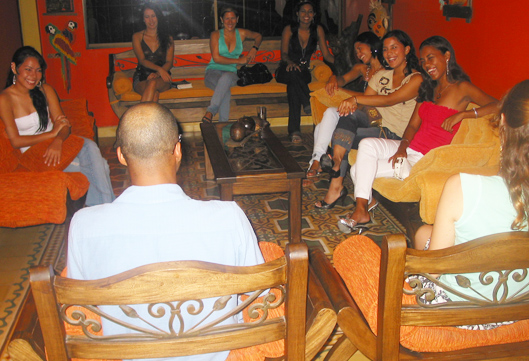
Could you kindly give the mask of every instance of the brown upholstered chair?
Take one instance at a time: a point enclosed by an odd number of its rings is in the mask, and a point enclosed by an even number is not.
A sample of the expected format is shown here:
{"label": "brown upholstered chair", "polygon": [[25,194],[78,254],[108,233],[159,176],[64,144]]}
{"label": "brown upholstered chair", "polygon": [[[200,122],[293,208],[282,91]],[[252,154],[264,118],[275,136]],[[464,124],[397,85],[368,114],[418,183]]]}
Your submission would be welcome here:
{"label": "brown upholstered chair", "polygon": [[[338,315],[338,323],[344,334],[327,356],[326,360],[346,360],[358,350],[371,360],[467,360],[500,359],[526,360],[529,356],[529,278],[526,269],[529,265],[529,232],[509,232],[480,238],[457,246],[435,251],[420,251],[408,249],[404,235],[391,235],[384,238],[381,251],[378,246],[363,236],[354,236],[347,240],[350,244],[345,246],[339,261],[335,250],[334,263],[340,275],[321,251],[312,251],[310,263],[329,296]],[[483,300],[480,296],[468,297],[462,302],[453,302],[435,305],[424,305],[417,296],[428,291],[420,284],[412,289],[404,280],[408,275],[419,274],[427,275],[449,273],[458,273],[481,272],[484,277],[483,282],[489,282],[498,287],[492,300]],[[489,276],[499,274],[516,279],[525,287],[519,292],[510,291],[500,282],[492,281]],[[520,321],[490,330],[469,330],[453,327],[457,325],[470,325],[518,320]],[[375,265],[365,267],[360,259],[369,257],[377,265],[380,257],[380,269]],[[465,285],[465,278],[460,278],[460,285]]]}
{"label": "brown upholstered chair", "polygon": [[[195,261],[161,263],[144,266],[101,280],[83,281],[54,276],[51,268],[44,267],[32,268],[30,278],[33,294],[49,360],[67,360],[80,357],[106,359],[179,356],[237,349],[278,340],[285,339],[285,360],[311,360],[319,350],[335,327],[336,317],[324,292],[314,275],[308,276],[308,257],[306,244],[292,244],[287,247],[286,255],[274,261],[251,267],[235,267]],[[254,290],[270,289],[280,289],[278,299],[264,302],[268,308],[276,308],[280,302],[285,304],[285,316],[264,319],[260,316],[245,323],[222,328],[218,326],[206,327],[201,331],[168,335],[161,332],[154,338],[145,338],[145,333],[135,337],[103,339],[91,336],[93,328],[83,326],[86,336],[66,336],[64,322],[76,322],[61,311],[67,305],[85,305],[94,311],[93,305],[124,304],[144,304],[209,298],[235,294],[253,294]],[[313,297],[307,304],[307,285]]]}

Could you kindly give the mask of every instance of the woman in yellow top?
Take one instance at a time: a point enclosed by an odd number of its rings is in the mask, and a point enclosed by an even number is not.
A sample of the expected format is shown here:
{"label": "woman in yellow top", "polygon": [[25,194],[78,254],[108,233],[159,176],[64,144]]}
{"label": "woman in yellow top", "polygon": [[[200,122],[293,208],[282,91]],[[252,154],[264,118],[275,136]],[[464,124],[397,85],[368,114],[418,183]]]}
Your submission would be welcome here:
{"label": "woman in yellow top", "polygon": [[[219,121],[224,122],[228,121],[229,117],[231,94],[230,88],[234,86],[238,80],[237,71],[237,65],[244,65],[253,62],[262,40],[261,34],[245,29],[237,29],[236,26],[239,18],[236,9],[229,7],[225,7],[221,9],[220,19],[223,28],[212,32],[210,38],[211,59],[210,63],[206,69],[205,78],[205,85],[215,91],[205,114],[202,119],[203,122],[211,122],[214,115],[219,113]],[[243,47],[242,43],[247,38],[255,40],[254,45],[247,55],[242,55]]]}

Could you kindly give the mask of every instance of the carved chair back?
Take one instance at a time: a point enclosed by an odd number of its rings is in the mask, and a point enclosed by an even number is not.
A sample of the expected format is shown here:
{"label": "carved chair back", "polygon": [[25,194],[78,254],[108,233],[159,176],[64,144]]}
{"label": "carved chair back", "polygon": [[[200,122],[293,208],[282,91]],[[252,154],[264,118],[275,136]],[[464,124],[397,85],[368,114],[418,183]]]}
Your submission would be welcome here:
{"label": "carved chair back", "polygon": [[[420,251],[407,248],[404,235],[392,235],[385,237],[382,246],[379,290],[377,346],[377,360],[399,360],[399,337],[402,326],[446,326],[473,325],[529,319],[529,280],[527,268],[529,267],[529,232],[509,232],[487,236],[450,248],[432,251]],[[433,283],[451,293],[452,297],[462,300],[433,304],[424,301],[434,296]],[[459,286],[467,291],[462,292],[443,283],[441,278],[436,278],[440,274],[454,274]],[[403,293],[416,297],[417,305],[402,305]],[[476,290],[482,286],[490,287],[490,295]],[[516,350],[519,344],[506,345],[505,350],[511,349]],[[477,282],[471,277],[463,274],[478,273]],[[411,276],[408,287],[402,287],[403,281]],[[483,359],[488,358],[481,351],[475,350]],[[470,352],[464,359],[473,359]],[[492,346],[488,351],[495,352]],[[526,341],[525,346],[526,353],[528,346]],[[416,274],[421,277],[413,279]],[[443,358],[439,354],[436,359]]]}
{"label": "carved chair back", "polygon": [[[305,360],[305,330],[308,266],[308,253],[306,244],[289,244],[284,257],[264,264],[250,267],[227,266],[197,261],[168,262],[146,265],[104,279],[84,281],[55,276],[51,267],[35,267],[30,270],[30,280],[38,315],[43,332],[48,359],[56,361],[70,360],[70,358],[123,359],[174,357],[235,349],[285,339],[285,360]],[[100,315],[104,322],[116,324],[129,331],[114,335],[96,335],[102,326],[100,322],[90,317],[90,312]],[[67,336],[64,323],[82,327],[83,336]],[[244,309],[251,321],[243,323],[227,323],[223,321],[241,314]],[[267,319],[269,310],[278,307],[285,303],[285,316]],[[117,320],[103,306],[113,305],[119,307],[124,316]],[[235,310],[225,306],[229,300],[244,293],[248,299],[239,301]],[[185,324],[181,314],[192,313],[198,321],[191,325]],[[207,309],[208,302],[214,303],[213,309]],[[160,318],[165,325],[160,327]]]}

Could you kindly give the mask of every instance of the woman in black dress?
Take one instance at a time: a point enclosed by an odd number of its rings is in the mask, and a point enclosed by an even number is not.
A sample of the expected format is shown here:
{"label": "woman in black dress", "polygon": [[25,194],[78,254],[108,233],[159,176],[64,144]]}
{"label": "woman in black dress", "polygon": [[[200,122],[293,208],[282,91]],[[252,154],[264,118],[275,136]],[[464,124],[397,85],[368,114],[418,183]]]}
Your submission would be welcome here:
{"label": "woman in black dress", "polygon": [[172,80],[170,70],[172,68],[174,55],[174,44],[173,39],[169,34],[167,26],[161,10],[155,4],[147,3],[143,8],[141,14],[146,28],[134,34],[132,39],[133,49],[138,61],[138,65],[133,77],[133,89],[142,96],[141,102],[154,101],[158,101],[159,93],[170,89]]}
{"label": "woman in black dress", "polygon": [[281,63],[276,72],[276,81],[282,83],[287,84],[287,94],[289,106],[288,132],[292,143],[299,143],[302,141],[300,129],[301,111],[302,106],[306,114],[310,114],[310,91],[308,85],[311,80],[311,75],[309,67],[312,54],[316,51],[318,45],[326,61],[333,63],[335,59],[328,49],[323,28],[319,25],[315,24],[314,18],[315,16],[314,5],[311,1],[301,0],[296,9],[296,22],[291,25],[287,25],[283,31],[281,45]]}

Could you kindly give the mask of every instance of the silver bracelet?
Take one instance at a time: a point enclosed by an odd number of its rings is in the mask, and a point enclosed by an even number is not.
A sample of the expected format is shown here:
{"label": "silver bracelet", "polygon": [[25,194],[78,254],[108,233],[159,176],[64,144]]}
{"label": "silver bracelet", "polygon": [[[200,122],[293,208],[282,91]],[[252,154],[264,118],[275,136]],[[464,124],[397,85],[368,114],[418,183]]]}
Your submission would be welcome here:
{"label": "silver bracelet", "polygon": [[478,114],[476,108],[473,108],[474,113],[476,118],[478,118]]}

